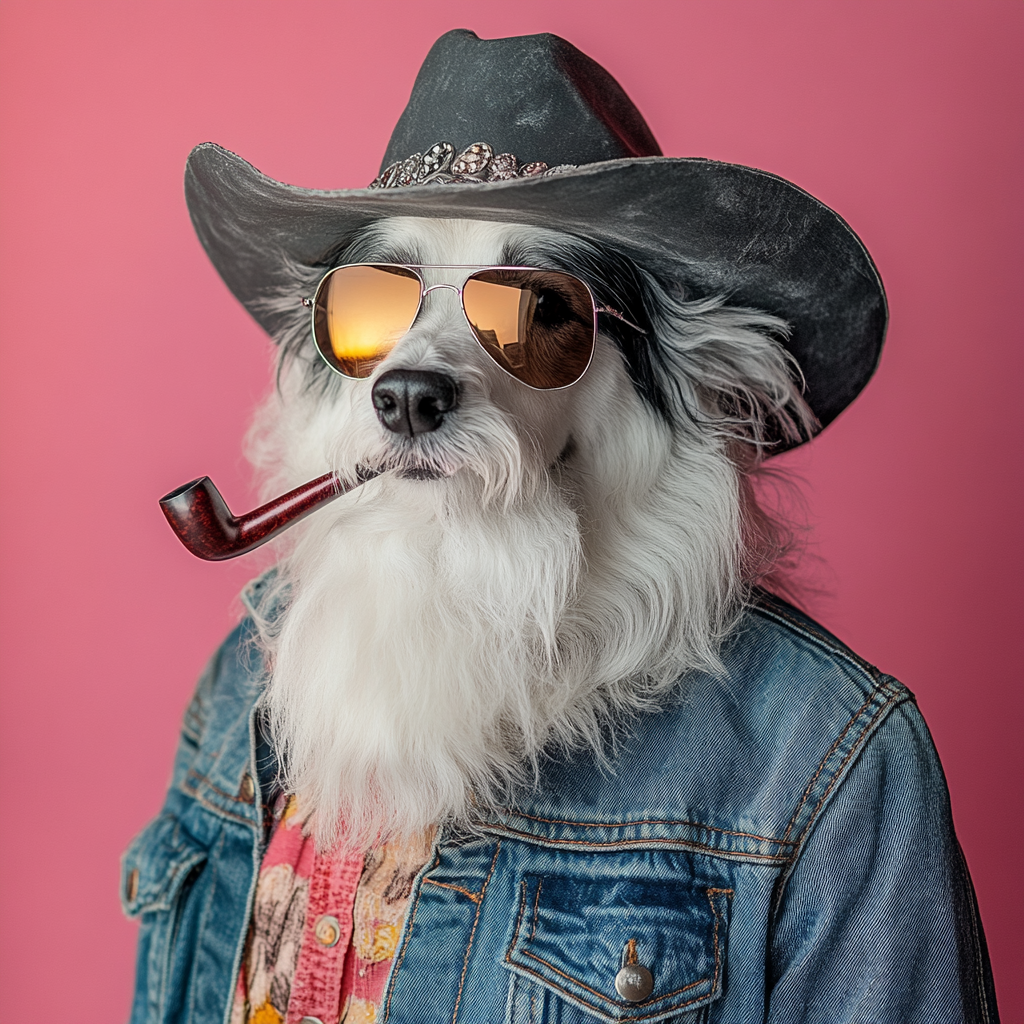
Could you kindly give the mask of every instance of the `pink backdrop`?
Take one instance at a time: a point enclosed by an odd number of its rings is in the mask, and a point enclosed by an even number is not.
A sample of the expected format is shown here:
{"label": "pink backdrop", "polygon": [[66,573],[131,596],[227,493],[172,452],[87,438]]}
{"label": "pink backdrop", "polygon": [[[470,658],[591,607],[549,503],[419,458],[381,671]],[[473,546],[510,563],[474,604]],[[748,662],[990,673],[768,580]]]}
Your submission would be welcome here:
{"label": "pink backdrop", "polygon": [[1022,7],[1019,3],[621,2],[218,2],[76,3],[6,0],[0,8],[0,187],[3,479],[3,786],[1,1015],[5,1022],[112,1022],[128,1013],[135,928],[121,917],[116,894],[119,851],[160,804],[181,714],[197,672],[236,614],[235,595],[252,564],[204,565],[185,553],[160,519],[155,498],[183,480],[208,471],[238,507],[252,500],[239,444],[253,403],[269,386],[269,360],[263,335],[224,289],[193,236],[182,198],[181,167],[192,144],[215,139],[278,179],[306,186],[357,187],[371,179],[423,55],[440,32],[464,25],[487,37],[549,30],[566,36],[618,76],[670,155],[705,155],[769,169],[795,181],[840,211],[867,242],[887,283],[893,319],[880,373],[859,401],[811,447],[787,458],[807,482],[813,579],[826,590],[810,610],[865,656],[916,690],[947,769],[957,826],[976,881],[1005,1021],[1024,1020],[1019,789],[1022,586],[1021,304]]}

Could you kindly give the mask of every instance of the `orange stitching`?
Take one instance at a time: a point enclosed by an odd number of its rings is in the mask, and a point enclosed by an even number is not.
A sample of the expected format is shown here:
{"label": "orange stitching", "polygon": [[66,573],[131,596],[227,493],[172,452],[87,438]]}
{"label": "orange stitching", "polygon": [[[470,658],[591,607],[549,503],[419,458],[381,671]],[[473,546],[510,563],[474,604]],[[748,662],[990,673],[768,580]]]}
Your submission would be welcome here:
{"label": "orange stitching", "polygon": [[637,941],[634,937],[628,940],[625,951],[626,955],[625,965],[630,966],[636,965],[638,961],[637,953],[636,949]]}
{"label": "orange stitching", "polygon": [[720,965],[719,927],[721,915],[713,899],[713,895],[725,894],[729,897],[735,894],[733,890],[721,888],[708,888],[706,892],[715,918],[715,925],[713,937],[715,956],[715,968],[711,988],[712,995],[717,987]]}
{"label": "orange stitching", "polygon": [[[521,964],[514,964],[518,970],[539,979],[544,984],[552,987],[575,1003],[579,1004],[590,1010],[603,1011],[603,1007],[594,1005],[553,982],[542,974]],[[683,1009],[706,998],[710,993],[690,999],[666,1009],[656,1010],[647,1014],[615,1018],[621,1024],[628,1024],[628,1022],[645,1020],[665,1012],[669,1009],[674,1011]],[[665,999],[683,992],[694,986],[690,985],[658,998]],[[711,980],[706,978],[692,984],[694,985],[704,983]],[[607,997],[597,993],[603,1000],[607,1001]]]}
{"label": "orange stitching", "polygon": [[[596,1009],[600,1011],[602,1007],[596,1007],[570,992],[552,983],[541,974],[521,965],[516,965],[519,970],[538,978],[544,983],[551,984],[571,1000],[577,1002],[590,1009]],[[656,1010],[648,1014],[616,1018],[622,1024],[628,1024],[628,1022],[646,1020],[666,1011]],[[669,1008],[673,1011],[683,1009],[706,998],[706,995],[700,995]],[[682,989],[661,998],[667,998],[672,995],[679,994],[686,989]],[[710,979],[701,979],[705,982]]]}
{"label": "orange stitching", "polygon": [[[422,883],[416,894],[416,898],[412,908],[405,937],[400,954],[391,974],[391,984],[389,988],[381,1024],[386,1024],[390,1011],[390,1003],[396,984],[396,980],[408,946],[422,893]],[[435,853],[434,861],[428,870],[432,870],[440,862],[440,848]]]}
{"label": "orange stitching", "polygon": [[[646,1001],[640,1006],[648,1006],[685,992],[710,980],[712,994],[717,983],[720,960],[720,954],[718,934],[719,922],[721,915],[711,898],[711,894],[726,894],[732,897],[734,890],[729,889],[706,889],[715,919],[714,941],[716,970],[713,977],[700,979],[681,988]],[[607,1001],[607,996],[565,973],[541,957],[524,949],[518,949],[520,955],[529,957],[546,966],[553,972],[593,994],[603,1001]],[[512,942],[505,955],[506,963],[512,964],[511,955],[513,949],[518,944],[526,899],[526,881],[521,882],[521,893],[520,906]],[[551,980],[521,964],[513,965],[551,985]],[[555,985],[563,994],[576,999],[593,1009],[599,1009],[560,986]],[[651,1014],[621,1018],[621,1021],[643,1020],[661,1011],[656,1011]],[[705,997],[699,996],[670,1009],[681,1009]],[[635,940],[631,939],[628,944],[633,946],[635,955]]]}
{"label": "orange stitching", "polygon": [[189,791],[200,804],[217,814],[249,826],[254,825],[254,820],[234,813],[213,803],[195,789]]}
{"label": "orange stitching", "polygon": [[482,907],[482,901],[494,869],[501,845],[499,840],[496,847],[488,873],[483,882],[480,892],[480,899],[477,903],[477,909],[466,950],[460,983],[453,1011],[452,1024],[456,1024],[459,1005],[468,968],[468,962]]}
{"label": "orange stitching", "polygon": [[532,924],[530,935],[531,940],[534,938],[537,924],[539,907],[539,899],[542,887],[542,881],[539,880],[535,897],[534,904]]}
{"label": "orange stitching", "polygon": [[[239,796],[223,790],[211,782],[209,778],[199,773],[194,769],[189,769],[186,778],[191,777],[202,783],[204,783],[211,789],[218,794],[237,803],[252,804],[251,800],[245,800]],[[191,792],[198,792],[194,787]]]}
{"label": "orange stitching", "polygon": [[[714,847],[684,840],[646,839],[620,840],[603,842],[583,840],[570,840],[545,838],[544,841],[556,846],[570,845],[600,847],[623,847],[658,844],[677,844],[683,847],[717,854],[728,857],[750,858],[778,863],[788,863],[792,858],[792,854],[780,855],[772,855],[724,850]],[[496,825],[492,823],[487,828],[493,832],[501,832],[529,839],[541,839],[536,834],[514,829],[506,825]],[[786,845],[795,845],[795,843],[787,843]]]}
{"label": "orange stitching", "polygon": [[[643,1006],[648,1006],[680,994],[711,980],[711,991],[704,995],[697,996],[669,1009],[680,1010],[714,994],[717,985],[721,964],[719,933],[721,915],[712,898],[712,894],[732,897],[735,890],[722,888],[707,888],[706,892],[715,920],[713,939],[715,955],[715,969],[713,977],[701,979],[674,991],[647,1001]],[[550,979],[518,962],[515,967],[545,983],[550,984],[571,1000],[578,1001],[590,1009],[602,1009],[588,1003],[563,987],[554,984]],[[512,965],[511,952],[518,943],[526,900],[526,881],[521,882],[520,910],[518,914],[512,942],[505,955],[505,962]],[[525,950],[518,950],[522,955],[529,956],[548,967],[554,972],[595,995],[603,1001],[607,1001],[607,997],[560,970],[540,957]],[[652,1013],[619,1018],[621,1024],[648,1019],[665,1011],[656,1009]],[[635,956],[635,939],[631,939],[626,947],[633,946]],[[531,1015],[533,1011],[533,998],[531,994]]]}
{"label": "orange stitching", "polygon": [[519,910],[517,915],[517,919],[514,932],[514,937],[512,943],[506,951],[505,958],[506,963],[512,963],[511,958],[512,949],[519,934],[522,917],[526,903],[526,882],[524,879],[520,884],[521,893]]}
{"label": "orange stitching", "polygon": [[801,833],[798,842],[802,842],[813,824],[823,804],[832,790],[839,782],[842,771],[858,750],[864,738],[875,722],[890,705],[895,696],[883,703],[864,727],[846,756],[837,768],[828,786],[812,812],[807,824]]}
{"label": "orange stitching", "polygon": [[712,903],[712,908],[715,918],[715,923],[713,936],[713,940],[715,956],[715,962],[714,973],[711,986],[711,992],[713,993],[717,986],[720,967],[719,934],[720,915],[712,900],[708,900]]}
{"label": "orange stitching", "polygon": [[[597,990],[593,989],[578,979],[560,970],[542,957],[525,949],[519,951],[521,956],[527,956],[541,963],[560,976],[588,991],[603,1000],[608,1000],[607,996]],[[646,1001],[639,1005],[647,1006],[689,990],[710,980],[706,978],[702,978],[679,989],[656,997]]]}
{"label": "orange stitching", "polygon": [[465,896],[475,903],[478,903],[482,897],[482,893],[475,893],[455,884],[447,883],[424,877],[423,882],[426,884],[442,887],[456,891]]}
{"label": "orange stitching", "polygon": [[837,750],[848,733],[870,705],[874,703],[879,694],[875,689],[867,700],[853,715],[826,754],[808,784],[791,818],[783,838],[788,840],[799,814],[810,795],[818,778],[820,777],[833,753]]}
{"label": "orange stitching", "polygon": [[773,844],[782,845],[796,845],[784,840],[770,838],[750,833],[726,830],[704,824],[683,819],[665,820],[643,820],[634,822],[614,823],[597,823],[545,818],[528,814],[514,809],[508,809],[506,813],[531,820],[551,824],[561,824],[581,827],[602,828],[621,828],[648,825],[685,825],[704,830],[721,834],[754,839]]}

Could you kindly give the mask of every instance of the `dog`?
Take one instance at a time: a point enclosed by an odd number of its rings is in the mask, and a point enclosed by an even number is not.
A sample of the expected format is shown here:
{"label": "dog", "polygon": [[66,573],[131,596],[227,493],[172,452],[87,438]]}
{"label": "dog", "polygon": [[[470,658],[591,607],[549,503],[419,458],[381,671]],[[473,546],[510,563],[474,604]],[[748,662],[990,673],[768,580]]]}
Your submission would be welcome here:
{"label": "dog", "polygon": [[[263,700],[288,791],[297,794],[319,841],[364,847],[444,821],[471,825],[475,807],[495,805],[537,779],[545,749],[589,747],[604,757],[629,719],[672,695],[679,677],[691,669],[719,671],[718,650],[751,591],[785,549],[784,532],[758,505],[751,482],[774,434],[796,439],[814,430],[814,416],[802,397],[799,370],[782,345],[789,326],[776,317],[715,298],[689,299],[683,288],[658,279],[610,249],[552,230],[480,221],[388,218],[360,231],[321,268],[291,266],[292,283],[268,301],[282,321],[278,385],[257,418],[249,449],[269,494],[330,470],[350,477],[362,466],[383,474],[303,524],[265,598],[284,613],[259,619],[261,641],[272,670]],[[593,361],[580,381],[567,388],[540,392],[510,377],[477,344],[451,288],[431,289],[412,327],[367,380],[346,380],[326,366],[311,345],[307,313],[294,297],[311,294],[329,265],[384,261],[403,264],[516,265],[567,270],[587,282],[597,297],[636,322],[602,316]],[[433,429],[409,435],[388,428],[372,399],[377,380],[394,370],[441,374],[454,382],[458,402]],[[425,269],[428,286],[458,271]]]}
{"label": "dog", "polygon": [[443,34],[426,57],[375,178],[366,189],[323,191],[279,183],[213,142],[195,147],[186,164],[185,195],[199,239],[230,290],[279,345],[277,385],[256,419],[249,450],[269,496],[302,484],[362,480],[278,540],[278,564],[246,590],[247,614],[209,662],[188,711],[164,808],[126,851],[121,881],[126,911],[142,918],[134,1020],[331,1021],[803,1020],[990,1020],[995,1003],[977,909],[956,839],[939,761],[909,690],[862,659],[775,592],[793,531],[757,497],[767,458],[811,438],[851,404],[876,370],[888,320],[884,288],[866,247],[842,218],[798,186],[758,169],[693,157],[665,157],[639,111],[608,71],[566,41],[550,34],[488,40],[461,29]]}

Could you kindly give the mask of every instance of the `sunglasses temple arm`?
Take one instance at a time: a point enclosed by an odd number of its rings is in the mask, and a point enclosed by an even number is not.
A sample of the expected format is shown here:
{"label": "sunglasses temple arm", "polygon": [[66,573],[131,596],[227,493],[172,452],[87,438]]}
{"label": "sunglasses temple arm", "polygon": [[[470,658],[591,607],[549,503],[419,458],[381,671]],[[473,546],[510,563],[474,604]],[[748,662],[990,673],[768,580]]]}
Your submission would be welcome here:
{"label": "sunglasses temple arm", "polygon": [[595,312],[609,314],[641,334],[647,335],[647,331],[638,325],[629,320],[618,311],[613,308],[606,306],[597,306]]}
{"label": "sunglasses temple arm", "polygon": [[356,481],[346,481],[333,472],[317,478],[242,516],[233,515],[210,477],[203,477],[183,485],[160,499],[160,506],[175,535],[190,552],[200,558],[213,561],[226,560],[246,553],[267,542],[323,505],[358,487],[378,474],[368,470],[358,470]]}

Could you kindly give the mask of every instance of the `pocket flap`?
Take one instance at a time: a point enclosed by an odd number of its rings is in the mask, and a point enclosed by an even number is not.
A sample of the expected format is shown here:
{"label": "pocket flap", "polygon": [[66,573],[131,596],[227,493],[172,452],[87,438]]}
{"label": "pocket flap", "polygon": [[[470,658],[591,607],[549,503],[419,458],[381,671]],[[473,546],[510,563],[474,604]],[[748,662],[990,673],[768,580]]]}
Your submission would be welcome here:
{"label": "pocket flap", "polygon": [[520,907],[505,962],[509,968],[542,984],[602,1020],[611,1022],[656,1021],[710,1003],[721,991],[730,905],[731,889],[698,887],[692,882],[639,879],[584,880],[567,877],[529,875],[522,881]]}
{"label": "pocket flap", "polygon": [[207,850],[196,842],[182,827],[177,818],[171,815],[162,815],[153,821],[135,838],[121,859],[121,896],[123,911],[132,918],[143,912],[170,909],[181,885],[194,868],[207,860]]}

